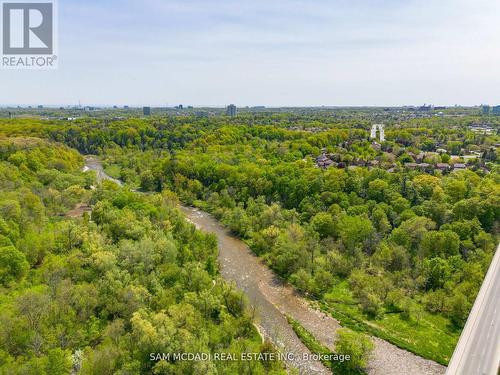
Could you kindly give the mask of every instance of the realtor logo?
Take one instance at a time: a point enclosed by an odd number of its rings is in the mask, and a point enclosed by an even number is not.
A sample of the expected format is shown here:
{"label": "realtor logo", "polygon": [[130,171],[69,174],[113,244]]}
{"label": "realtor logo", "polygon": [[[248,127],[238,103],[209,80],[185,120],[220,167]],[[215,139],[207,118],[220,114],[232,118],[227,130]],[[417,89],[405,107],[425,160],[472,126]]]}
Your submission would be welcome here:
{"label": "realtor logo", "polygon": [[55,35],[56,28],[55,5],[54,1],[41,1],[33,0],[30,2],[21,2],[15,1],[5,1],[1,3],[2,14],[1,18],[2,22],[2,68],[42,69],[54,68],[57,60],[55,53]]}

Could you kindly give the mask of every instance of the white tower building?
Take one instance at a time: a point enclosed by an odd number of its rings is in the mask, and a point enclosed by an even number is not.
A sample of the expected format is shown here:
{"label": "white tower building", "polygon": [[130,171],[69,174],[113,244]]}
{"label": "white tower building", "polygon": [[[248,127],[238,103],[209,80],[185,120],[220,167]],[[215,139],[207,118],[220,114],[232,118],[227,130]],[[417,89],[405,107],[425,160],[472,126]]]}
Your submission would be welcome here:
{"label": "white tower building", "polygon": [[375,124],[372,126],[370,138],[372,139],[376,139],[377,137],[377,132],[378,130],[380,134],[380,138],[379,138],[381,143],[385,141],[385,125],[381,124]]}

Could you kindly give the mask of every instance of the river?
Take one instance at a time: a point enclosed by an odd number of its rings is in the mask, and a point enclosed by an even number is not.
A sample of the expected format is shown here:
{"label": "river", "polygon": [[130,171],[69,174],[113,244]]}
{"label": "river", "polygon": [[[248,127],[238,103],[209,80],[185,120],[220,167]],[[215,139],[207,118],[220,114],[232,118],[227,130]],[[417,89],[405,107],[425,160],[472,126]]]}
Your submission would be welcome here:
{"label": "river", "polygon": [[[334,348],[335,330],[340,327],[339,323],[330,316],[312,307],[308,301],[298,294],[289,286],[283,283],[249,248],[245,243],[232,235],[229,230],[208,213],[189,207],[180,207],[186,217],[200,229],[207,232],[213,233],[217,236],[219,249],[219,262],[222,276],[228,281],[234,282],[242,290],[246,293],[251,303],[258,311],[258,325],[262,333],[266,336],[285,353],[292,353],[299,358],[304,353],[309,353],[308,349],[302,344],[289,325],[284,316],[289,315],[299,322],[324,345],[332,349]],[[369,362],[368,375],[433,375],[444,374],[445,367],[434,362],[420,357],[378,338],[372,338],[375,344],[375,349],[372,358]],[[320,374],[327,370],[317,362],[311,361],[298,361],[290,364],[299,368],[302,373]]]}
{"label": "river", "polygon": [[83,171],[91,170],[96,172],[96,178],[98,183],[100,183],[104,180],[108,180],[112,181],[121,186],[122,186],[122,182],[112,177],[105,173],[104,169],[101,162],[98,157],[92,155],[84,156],[85,164]]}
{"label": "river", "polygon": [[[208,214],[193,208],[180,207],[188,219],[200,229],[217,235],[219,246],[219,262],[221,273],[225,280],[235,283],[237,287],[245,292],[257,314],[257,326],[261,334],[267,338],[287,356],[287,366],[298,369],[300,374],[331,374],[331,372],[318,361],[303,356],[312,354],[304,345],[296,335],[288,323],[283,313],[266,294],[281,295],[279,289],[284,286],[272,273],[249,249],[243,242],[230,235],[215,219]],[[84,171],[91,170],[95,171],[99,183],[106,179],[122,185],[121,181],[117,180],[106,174],[100,160],[95,156],[86,156]],[[262,286],[272,286],[276,289],[273,293],[270,288],[266,288],[268,293],[264,293]]]}
{"label": "river", "polygon": [[[235,283],[237,287],[245,292],[251,304],[257,310],[257,325],[261,333],[284,353],[289,355],[287,365],[298,369],[301,374],[328,374],[332,373],[319,362],[310,358],[303,357],[312,355],[296,335],[285,318],[285,313],[298,321],[324,345],[332,349],[334,345],[335,330],[340,327],[339,323],[329,315],[311,307],[308,301],[299,295],[289,286],[283,283],[249,248],[244,242],[235,237],[219,222],[211,215],[196,208],[180,206],[181,210],[189,221],[199,229],[216,235],[218,240],[220,271],[225,280]],[[375,350],[368,369],[369,375],[435,375],[444,374],[445,367],[401,349],[381,339],[374,338]],[[121,183],[107,175],[97,157],[90,156],[85,158],[87,169],[96,171],[100,181],[106,179]]]}
{"label": "river", "polygon": [[[278,347],[281,352],[291,356],[288,365],[298,368],[301,374],[326,374],[331,373],[319,362],[302,358],[304,354],[310,354],[309,350],[302,343],[286,320],[284,313],[299,312],[309,307],[298,298],[290,298],[289,290],[283,284],[258,257],[254,255],[245,243],[231,235],[226,228],[210,215],[195,208],[181,207],[186,216],[198,229],[215,234],[218,238],[220,271],[225,280],[235,283],[237,287],[245,292],[251,304],[257,311],[257,324],[261,333]],[[333,337],[333,329],[329,334]]]}

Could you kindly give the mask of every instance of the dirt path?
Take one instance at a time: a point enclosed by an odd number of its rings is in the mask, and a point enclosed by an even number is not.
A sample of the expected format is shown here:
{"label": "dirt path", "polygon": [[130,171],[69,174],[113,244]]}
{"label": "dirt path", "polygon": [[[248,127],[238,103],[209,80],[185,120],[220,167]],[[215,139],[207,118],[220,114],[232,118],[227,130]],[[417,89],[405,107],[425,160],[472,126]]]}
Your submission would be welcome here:
{"label": "dirt path", "polygon": [[90,214],[93,208],[86,203],[78,203],[74,208],[66,213],[66,216],[72,218],[78,218],[82,217],[85,212],[89,213]]}

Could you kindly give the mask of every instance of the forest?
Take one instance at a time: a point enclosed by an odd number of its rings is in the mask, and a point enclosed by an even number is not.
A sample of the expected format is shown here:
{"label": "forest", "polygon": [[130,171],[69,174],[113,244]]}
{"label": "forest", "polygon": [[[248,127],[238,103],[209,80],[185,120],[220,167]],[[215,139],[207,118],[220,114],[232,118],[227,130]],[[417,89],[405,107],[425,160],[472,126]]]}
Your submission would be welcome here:
{"label": "forest", "polygon": [[[30,373],[31,368],[46,374],[62,374],[77,366],[82,374],[131,373],[210,373],[211,368],[184,368],[181,364],[149,363],[143,354],[169,348],[214,351],[272,350],[269,343],[262,343],[253,326],[245,298],[218,276],[215,238],[197,231],[183,220],[176,208],[178,201],[211,212],[251,247],[277,274],[340,321],[343,326],[377,336],[424,357],[447,365],[498,243],[500,204],[498,164],[498,117],[487,117],[494,133],[477,133],[470,126],[486,120],[478,116],[387,119],[386,141],[379,144],[369,139],[370,118],[355,116],[344,118],[295,114],[247,115],[235,118],[159,117],[110,120],[87,117],[73,122],[20,119],[0,121],[1,196],[0,201],[0,267],[0,362],[3,373]],[[137,194],[107,182],[96,189],[93,173],[82,173],[82,154],[99,154],[108,174],[123,181],[127,187],[151,194]],[[252,363],[254,370],[237,368],[242,363],[206,364],[210,366],[236,366],[225,373],[282,373],[282,363]],[[82,201],[93,209],[76,220],[66,214]],[[317,162],[322,157],[332,161],[327,168]]]}
{"label": "forest", "polygon": [[218,353],[273,352],[274,348],[267,342],[263,342],[254,325],[253,317],[244,295],[222,279],[218,273],[216,239],[211,235],[202,233],[186,222],[177,208],[177,197],[168,191],[154,195],[137,194],[110,182],[97,186],[94,172],[82,172],[83,158],[77,151],[64,145],[33,137],[0,138],[0,374],[52,375],[65,374],[217,374],[280,374],[285,373],[281,361],[150,361],[150,353],[183,352]]}

